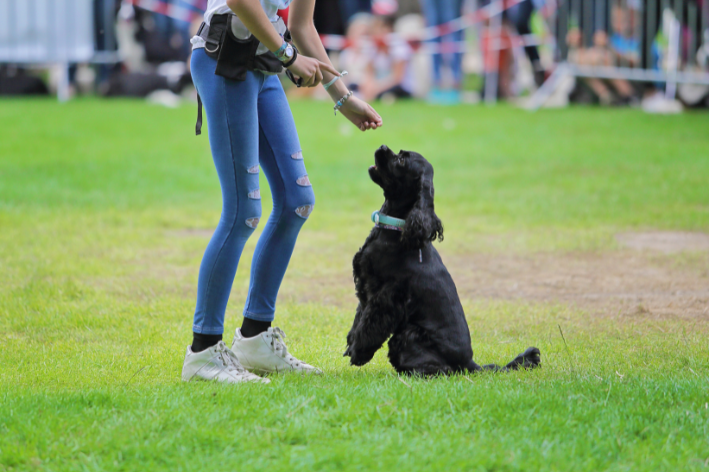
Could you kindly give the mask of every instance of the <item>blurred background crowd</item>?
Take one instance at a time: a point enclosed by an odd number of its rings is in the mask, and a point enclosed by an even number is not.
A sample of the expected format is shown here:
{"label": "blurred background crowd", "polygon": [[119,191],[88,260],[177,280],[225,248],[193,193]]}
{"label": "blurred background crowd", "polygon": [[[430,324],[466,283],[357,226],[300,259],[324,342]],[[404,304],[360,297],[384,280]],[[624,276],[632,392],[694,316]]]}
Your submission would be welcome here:
{"label": "blurred background crowd", "polygon": [[[572,102],[598,104],[604,106],[642,106],[646,111],[670,112],[689,107],[709,107],[709,0],[317,0],[314,21],[336,66],[348,72],[348,84],[365,99],[390,101],[416,99],[443,105],[505,100],[527,106],[536,93],[546,106],[563,106]],[[67,61],[61,65],[18,59],[17,49],[23,45],[11,43],[23,34],[0,33],[0,95],[52,94],[64,85],[69,95],[86,95],[143,97],[170,106],[195,97],[189,72],[190,40],[199,26],[207,0],[88,0],[92,6],[93,54],[88,61]],[[325,99],[322,89],[289,89],[289,94]],[[9,7],[10,0],[0,0],[6,19],[21,15]],[[1,52],[15,48],[15,55]]]}

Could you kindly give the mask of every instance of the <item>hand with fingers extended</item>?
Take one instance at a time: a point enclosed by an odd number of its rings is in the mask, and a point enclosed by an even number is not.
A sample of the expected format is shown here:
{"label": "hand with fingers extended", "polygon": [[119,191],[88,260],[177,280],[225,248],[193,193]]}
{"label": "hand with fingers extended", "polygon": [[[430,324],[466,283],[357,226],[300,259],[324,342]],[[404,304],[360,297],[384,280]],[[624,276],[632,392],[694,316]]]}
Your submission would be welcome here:
{"label": "hand with fingers extended", "polygon": [[371,129],[373,130],[383,126],[383,121],[381,117],[374,109],[374,108],[364,101],[352,95],[342,106],[339,110],[343,115],[362,131],[365,131]]}
{"label": "hand with fingers extended", "polygon": [[297,55],[295,62],[287,68],[295,75],[295,76],[303,80],[302,81],[301,87],[314,87],[320,84],[323,79],[322,71],[326,71],[332,74],[340,76],[339,72],[330,65],[313,58],[302,55]]}

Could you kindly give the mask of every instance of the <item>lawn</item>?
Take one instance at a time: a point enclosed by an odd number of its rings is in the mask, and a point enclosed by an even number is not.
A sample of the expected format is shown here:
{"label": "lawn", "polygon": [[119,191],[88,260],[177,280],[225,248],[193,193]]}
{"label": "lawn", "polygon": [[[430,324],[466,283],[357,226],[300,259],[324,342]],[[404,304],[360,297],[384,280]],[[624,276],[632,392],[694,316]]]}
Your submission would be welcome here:
{"label": "lawn", "polygon": [[[199,261],[219,216],[221,200],[206,136],[194,137],[194,106],[167,109],[136,101],[77,100],[61,105],[51,100],[2,100],[0,112],[0,471],[29,470],[65,471],[319,470],[678,471],[709,470],[709,273],[709,251],[638,252],[621,246],[617,234],[664,231],[701,235],[709,231],[709,115],[650,116],[636,110],[577,108],[529,113],[504,106],[432,107],[418,103],[379,106],[386,127],[363,135],[324,103],[297,101],[292,104],[317,205],[302,233],[279,297],[276,323],[286,331],[290,351],[326,372],[319,377],[275,376],[270,385],[229,386],[179,381],[184,349],[189,344]],[[369,216],[383,198],[366,173],[380,144],[422,152],[435,165],[436,209],[446,228],[445,241],[437,245],[459,286],[478,363],[504,362],[532,344],[541,349],[543,367],[535,371],[427,379],[398,378],[381,350],[365,368],[350,367],[342,354],[356,304],[351,279],[351,259],[371,227]],[[615,283],[627,285],[657,271],[683,275],[663,282],[673,297],[662,309],[650,290],[640,301],[609,297],[602,304],[556,295],[504,295],[506,289],[479,289],[499,273],[498,261],[512,261],[528,273],[561,274],[563,264],[605,261],[599,272],[638,266]],[[226,319],[228,345],[240,321],[256,234],[248,243],[234,286]],[[264,216],[270,197],[263,182]]]}

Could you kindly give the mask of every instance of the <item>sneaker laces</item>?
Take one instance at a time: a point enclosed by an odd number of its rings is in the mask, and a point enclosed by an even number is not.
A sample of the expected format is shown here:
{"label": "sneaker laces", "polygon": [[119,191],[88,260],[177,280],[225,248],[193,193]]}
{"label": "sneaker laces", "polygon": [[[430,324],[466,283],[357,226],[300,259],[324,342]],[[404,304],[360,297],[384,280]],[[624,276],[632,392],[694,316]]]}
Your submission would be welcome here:
{"label": "sneaker laces", "polygon": [[227,370],[236,372],[240,374],[243,374],[247,372],[245,368],[241,365],[236,356],[226,345],[223,341],[219,341],[219,342],[216,346],[216,350],[217,354],[223,365]]}
{"label": "sneaker laces", "polygon": [[296,367],[300,363],[297,359],[288,353],[287,346],[285,342],[285,334],[279,327],[271,328],[271,345],[273,349],[276,354],[284,359],[289,363],[295,363]]}

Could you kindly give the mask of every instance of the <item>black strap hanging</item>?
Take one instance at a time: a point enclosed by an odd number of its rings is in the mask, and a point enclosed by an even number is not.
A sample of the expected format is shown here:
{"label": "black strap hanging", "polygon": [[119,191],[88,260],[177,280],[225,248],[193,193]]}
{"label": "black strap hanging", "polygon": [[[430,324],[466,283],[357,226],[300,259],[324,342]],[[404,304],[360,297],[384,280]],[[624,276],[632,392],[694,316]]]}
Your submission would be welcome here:
{"label": "black strap hanging", "polygon": [[288,69],[285,69],[285,73],[288,78],[298,87],[302,87],[303,79],[300,77],[296,78],[292,72]]}
{"label": "black strap hanging", "polygon": [[199,94],[197,94],[197,105],[198,109],[196,127],[196,134],[197,136],[201,135],[201,131],[203,119],[202,112],[202,103],[201,98]]}

